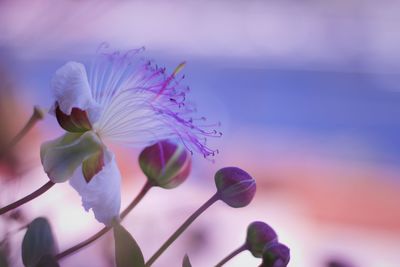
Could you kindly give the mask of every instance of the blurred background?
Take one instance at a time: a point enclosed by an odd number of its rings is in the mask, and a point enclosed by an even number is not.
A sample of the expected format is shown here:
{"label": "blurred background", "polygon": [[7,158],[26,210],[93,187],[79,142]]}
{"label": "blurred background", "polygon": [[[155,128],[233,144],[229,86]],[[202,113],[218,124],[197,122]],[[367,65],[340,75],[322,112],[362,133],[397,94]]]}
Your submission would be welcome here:
{"label": "blurred background", "polygon": [[[276,229],[281,241],[291,248],[291,267],[322,267],[334,260],[355,267],[399,267],[400,227],[400,125],[400,32],[400,1],[349,0],[327,1],[308,0],[258,1],[100,1],[0,1],[0,141],[3,145],[20,129],[29,117],[34,104],[48,108],[53,103],[49,82],[56,69],[69,60],[89,62],[99,44],[105,41],[119,51],[146,46],[145,55],[171,71],[182,61],[187,61],[185,83],[191,86],[190,99],[197,103],[199,114],[204,115],[211,121],[221,121],[223,136],[209,142],[220,151],[213,163],[195,156],[190,180],[174,191],[152,190],[124,223],[141,246],[147,259],[181,223],[187,217],[214,193],[213,173],[220,167],[235,165],[246,170],[257,179],[258,191],[255,201],[245,209],[232,209],[222,203],[213,206],[156,262],[155,267],[179,266],[184,253],[188,253],[194,266],[212,266],[244,242],[246,227],[253,220],[264,220]],[[0,222],[0,239],[11,234],[6,246],[14,266],[22,266],[19,247],[23,234],[14,230],[38,216],[48,216],[62,251],[103,227],[81,208],[79,196],[67,183],[56,186],[43,196],[21,208],[19,212]],[[54,117],[48,116],[0,163],[0,207],[32,191],[47,181],[39,160],[39,144],[62,133]],[[145,180],[138,167],[137,155],[141,148],[116,147],[117,159],[123,174],[123,208],[136,194]],[[114,266],[112,236],[108,235],[89,247],[62,261],[61,266],[86,267],[89,258],[92,267]],[[226,265],[231,267],[258,266],[260,262],[245,251]]]}

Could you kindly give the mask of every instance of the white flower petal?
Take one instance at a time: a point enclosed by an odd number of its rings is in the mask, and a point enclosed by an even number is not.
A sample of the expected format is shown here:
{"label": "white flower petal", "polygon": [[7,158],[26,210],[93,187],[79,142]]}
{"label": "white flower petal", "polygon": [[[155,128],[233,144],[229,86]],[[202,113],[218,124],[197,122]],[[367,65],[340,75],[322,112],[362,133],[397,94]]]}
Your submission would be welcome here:
{"label": "white flower petal", "polygon": [[88,112],[89,120],[93,123],[100,117],[100,107],[93,98],[92,95],[88,80],[86,70],[83,64],[76,62],[69,62],[57,70],[52,80],[51,85],[55,98],[62,112],[70,116],[72,108],[78,108]]}
{"label": "white flower petal", "polygon": [[81,167],[78,169],[70,180],[71,185],[80,195],[82,199],[82,204],[86,211],[92,209],[97,220],[106,225],[110,225],[113,219],[114,218],[119,216],[121,200],[120,191],[120,186],[121,176],[113,154],[109,151],[105,151],[105,164],[102,170],[94,176],[89,183],[86,182],[83,176]]}

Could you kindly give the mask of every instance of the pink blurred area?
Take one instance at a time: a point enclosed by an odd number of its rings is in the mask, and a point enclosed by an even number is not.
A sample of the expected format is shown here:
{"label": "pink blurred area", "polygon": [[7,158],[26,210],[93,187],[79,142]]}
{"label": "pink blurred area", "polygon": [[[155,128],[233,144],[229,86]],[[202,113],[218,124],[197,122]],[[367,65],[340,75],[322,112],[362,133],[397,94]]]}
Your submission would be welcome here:
{"label": "pink blurred area", "polygon": [[[290,246],[292,258],[289,267],[322,267],[330,259],[342,259],[364,267],[399,267],[400,227],[400,193],[399,156],[389,163],[379,159],[389,154],[390,146],[397,149],[399,142],[380,147],[347,128],[337,136],[315,134],[314,129],[282,126],[263,118],[288,119],[285,116],[252,104],[263,98],[268,88],[252,86],[249,76],[243,76],[245,86],[240,90],[230,85],[208,88],[210,84],[227,84],[236,78],[237,73],[264,71],[267,86],[269,70],[282,70],[283,80],[291,80],[290,71],[312,71],[316,77],[325,71],[344,74],[372,74],[370,83],[377,86],[376,95],[393,94],[380,104],[379,109],[400,105],[397,85],[386,75],[398,75],[400,68],[399,37],[397,32],[399,4],[394,1],[351,1],[157,1],[151,2],[121,1],[115,2],[99,1],[5,1],[0,3],[0,68],[12,83],[0,88],[0,116],[2,140],[7,140],[20,129],[35,103],[49,108],[51,98],[48,80],[59,65],[71,58],[85,60],[100,42],[107,41],[119,49],[146,46],[149,55],[170,66],[188,58],[189,84],[192,80],[193,100],[199,102],[199,110],[206,112],[210,120],[222,120],[224,136],[210,142],[221,151],[214,164],[195,155],[191,180],[173,192],[155,188],[123,223],[142,247],[145,257],[149,257],[188,216],[214,193],[213,174],[223,166],[240,166],[257,179],[258,192],[255,201],[246,209],[232,209],[220,202],[206,211],[154,266],[166,267],[179,265],[184,254],[188,253],[194,266],[212,266],[243,242],[247,225],[255,220],[264,220],[276,229],[281,241]],[[38,216],[50,218],[61,251],[102,228],[90,213],[83,211],[78,194],[67,184],[60,184],[38,199],[21,208],[27,222]],[[41,167],[38,150],[41,142],[58,136],[60,131],[54,118],[48,115],[13,151],[19,170],[10,174],[8,161],[2,164],[1,172],[0,202],[2,206],[30,192],[48,180]],[[354,117],[360,100],[367,93],[359,89],[355,98],[339,97],[339,88],[330,103],[333,113],[319,119],[311,126],[326,125],[326,119],[335,118],[333,131],[339,129],[342,122],[335,114],[345,111],[345,118],[355,118],[350,124],[375,120],[397,133],[398,125],[399,109],[390,110],[384,115]],[[127,205],[139,190],[145,179],[137,163],[138,148],[113,147],[124,178],[122,187],[123,207]],[[112,235],[107,235],[93,245],[62,261],[60,266],[83,267],[89,265],[99,267],[114,266]],[[258,266],[260,262],[245,251],[226,265],[231,267]],[[291,102],[304,88],[295,84],[295,90],[285,94],[280,111],[292,110]],[[24,232],[18,232],[13,240],[12,258],[16,266],[21,266],[19,246]],[[312,92],[306,105],[319,107],[313,113],[324,114],[323,101]],[[14,229],[19,225],[0,222],[1,233]],[[347,113],[343,106],[348,102],[353,109]],[[293,111],[294,122],[303,114]],[[225,70],[240,70],[224,76]],[[384,140],[387,136],[382,133],[376,138]],[[202,77],[208,77],[207,82],[201,83]],[[375,124],[367,129],[374,130]]]}

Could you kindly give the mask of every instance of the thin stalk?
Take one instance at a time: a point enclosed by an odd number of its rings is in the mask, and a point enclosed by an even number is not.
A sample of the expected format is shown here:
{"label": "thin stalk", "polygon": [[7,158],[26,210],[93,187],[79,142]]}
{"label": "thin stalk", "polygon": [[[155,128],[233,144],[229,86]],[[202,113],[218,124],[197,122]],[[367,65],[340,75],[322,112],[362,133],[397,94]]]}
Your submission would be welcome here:
{"label": "thin stalk", "polygon": [[55,183],[51,181],[48,181],[48,182],[32,193],[24,197],[19,200],[4,207],[0,209],[0,215],[1,215],[21,206],[22,205],[38,197],[47,191],[53,186],[55,185]]}
{"label": "thin stalk", "polygon": [[193,221],[197,218],[208,208],[218,200],[219,200],[219,197],[217,193],[216,193],[197,210],[179,227],[170,237],[155,253],[148,261],[148,262],[144,265],[148,267],[152,265],[167,248],[184,232]]}
{"label": "thin stalk", "polygon": [[[110,226],[105,226],[105,227],[92,236],[85,240],[60,253],[54,257],[58,260],[64,259],[63,258],[70,255],[87,246],[95,241],[112,229],[112,227]],[[134,199],[124,210],[120,215],[121,222],[132,210],[142,199],[145,196],[152,186],[150,182],[146,182],[146,184],[144,185],[139,193]]]}
{"label": "thin stalk", "polygon": [[10,150],[28,133],[39,120],[43,119],[44,115],[44,113],[40,108],[35,106],[32,114],[30,118],[23,127],[10,142],[10,143],[0,150],[0,159],[9,153]]}
{"label": "thin stalk", "polygon": [[220,267],[227,263],[230,260],[240,253],[247,249],[246,244],[243,245],[232,252],[218,263],[218,264],[215,265],[215,267]]}

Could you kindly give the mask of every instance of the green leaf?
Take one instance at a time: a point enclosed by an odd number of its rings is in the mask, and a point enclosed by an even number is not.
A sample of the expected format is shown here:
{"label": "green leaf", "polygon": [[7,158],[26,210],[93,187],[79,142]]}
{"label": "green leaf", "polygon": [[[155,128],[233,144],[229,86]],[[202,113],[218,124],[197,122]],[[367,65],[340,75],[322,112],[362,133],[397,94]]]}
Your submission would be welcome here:
{"label": "green leaf", "polygon": [[60,266],[54,256],[50,255],[46,255],[42,257],[39,262],[36,266],[37,267],[60,267]]}
{"label": "green leaf", "polygon": [[189,258],[187,254],[186,253],[183,259],[182,267],[192,267],[191,263],[190,262]]}
{"label": "green leaf", "polygon": [[22,259],[24,266],[29,267],[33,267],[37,265],[42,257],[46,255],[55,255],[57,252],[57,245],[52,233],[51,227],[47,219],[40,217],[32,221],[29,225],[26,233],[23,239],[22,246]]}
{"label": "green leaf", "polygon": [[9,266],[6,254],[2,251],[0,249],[0,267],[9,267]]}
{"label": "green leaf", "polygon": [[115,258],[117,267],[145,267],[144,257],[139,246],[129,232],[121,225],[118,223],[113,226],[115,245]]}

